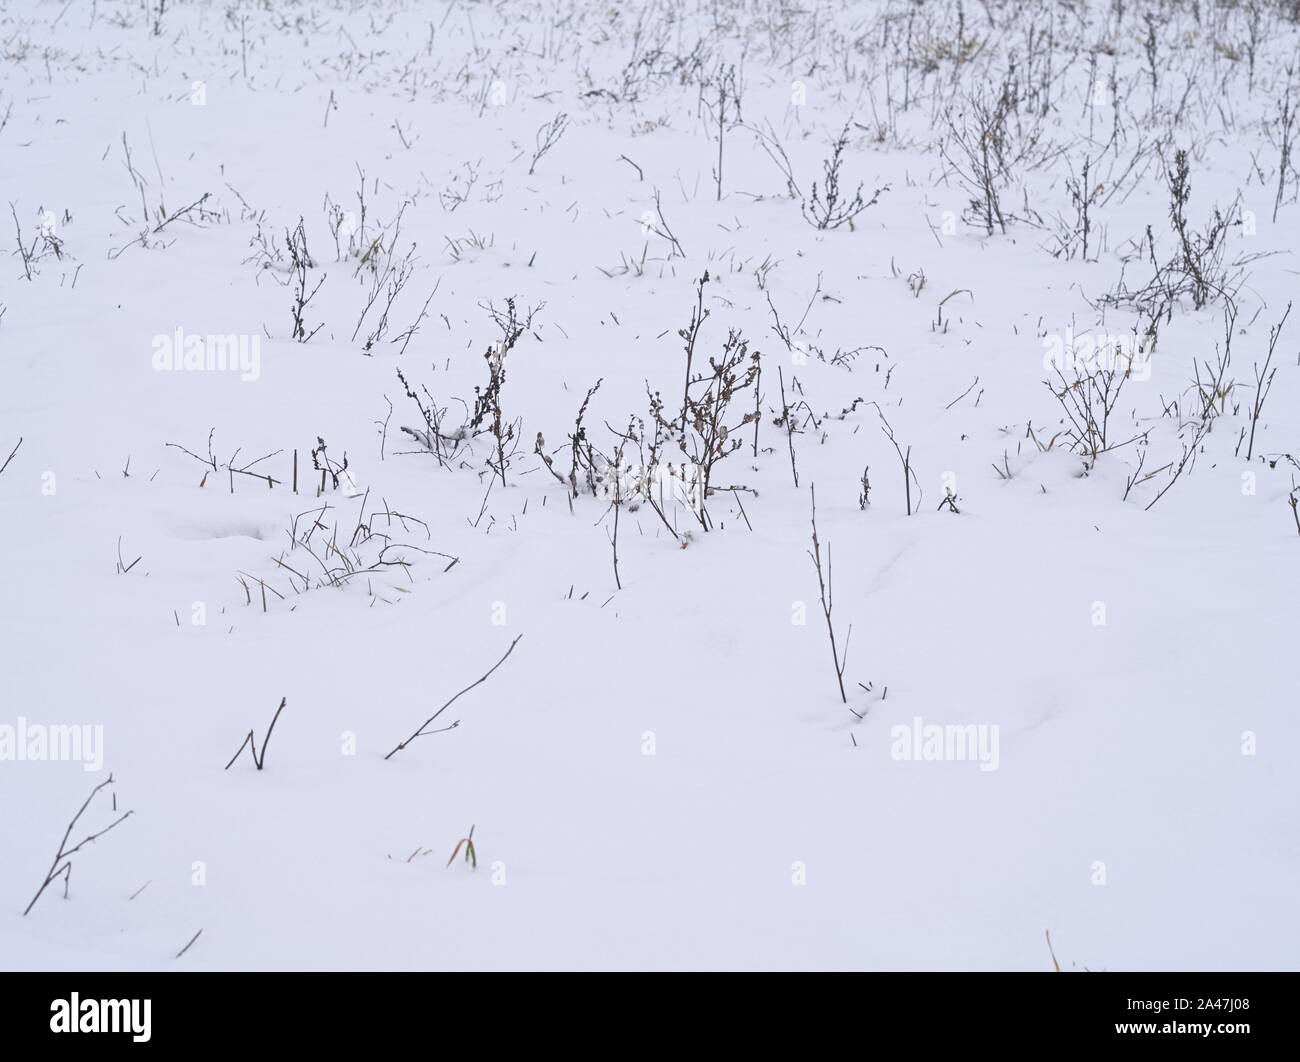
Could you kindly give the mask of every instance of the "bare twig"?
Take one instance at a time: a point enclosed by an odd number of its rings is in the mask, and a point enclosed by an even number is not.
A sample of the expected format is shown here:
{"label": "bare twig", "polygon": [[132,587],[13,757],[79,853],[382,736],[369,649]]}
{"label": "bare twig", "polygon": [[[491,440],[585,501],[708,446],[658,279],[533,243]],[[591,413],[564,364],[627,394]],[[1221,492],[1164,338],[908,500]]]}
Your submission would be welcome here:
{"label": "bare twig", "polygon": [[5,461],[3,465],[0,465],[0,473],[4,472],[21,446],[23,441],[23,437],[20,437],[17,443]]}
{"label": "bare twig", "polygon": [[59,847],[42,884],[22,914],[27,915],[49,885],[57,878],[63,876],[65,884],[65,898],[67,898],[67,887],[71,871],[70,857],[84,847],[111,830],[131,815],[133,811],[127,811],[103,829],[88,836],[71,848],[67,848],[68,841],[79,820],[97,794],[103,789],[113,784],[114,780],[111,774],[109,778],[95,787],[67,826]]}
{"label": "bare twig", "polygon": [[181,958],[197,940],[203,931],[201,928],[177,954],[175,957],[177,959]]}
{"label": "bare twig", "polygon": [[264,737],[260,754],[257,746],[255,732],[250,729],[243,742],[237,751],[225,767],[227,771],[238,759],[245,747],[250,747],[252,756],[257,770],[263,770],[267,746],[277,721],[287,702],[287,698],[282,698]]}
{"label": "bare twig", "polygon": [[[400,743],[383,758],[389,760],[397,752],[405,748],[418,737],[443,731],[427,731],[426,728],[435,720],[453,703],[463,695],[487,680],[505,661],[510,656],[522,635],[518,635],[512,642],[502,657],[481,677],[457,693],[445,703],[431,716],[409,737]],[[458,725],[458,721],[443,730],[451,729]]]}
{"label": "bare twig", "polygon": [[813,548],[809,553],[816,571],[819,587],[820,602],[827,626],[833,657],[834,666],[842,702],[848,704],[843,682],[843,676],[847,661],[848,642],[851,635],[851,624],[846,635],[842,654],[835,637],[832,620],[833,600],[833,591],[830,544],[827,544],[825,569],[823,570],[821,546],[817,530],[815,511],[815,485],[810,484],[810,491],[812,510],[812,540]]}

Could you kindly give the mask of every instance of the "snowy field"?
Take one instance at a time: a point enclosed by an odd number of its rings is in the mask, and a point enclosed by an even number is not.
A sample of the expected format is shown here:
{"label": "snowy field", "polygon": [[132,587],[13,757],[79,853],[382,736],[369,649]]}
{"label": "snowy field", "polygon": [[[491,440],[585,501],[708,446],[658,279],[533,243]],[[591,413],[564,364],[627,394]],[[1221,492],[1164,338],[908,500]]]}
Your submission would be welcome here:
{"label": "snowy field", "polygon": [[1284,969],[1296,966],[1300,824],[1296,650],[1300,541],[1300,272],[1300,6],[1293,0],[874,2],[486,0],[12,0],[0,8],[0,490],[6,563],[0,763],[0,966],[11,969]]}

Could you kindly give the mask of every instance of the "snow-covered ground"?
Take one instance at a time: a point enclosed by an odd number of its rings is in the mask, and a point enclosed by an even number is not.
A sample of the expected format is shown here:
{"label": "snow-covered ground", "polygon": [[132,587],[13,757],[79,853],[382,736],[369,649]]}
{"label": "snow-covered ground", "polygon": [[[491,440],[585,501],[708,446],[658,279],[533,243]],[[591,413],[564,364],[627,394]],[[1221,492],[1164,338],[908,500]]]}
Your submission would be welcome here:
{"label": "snow-covered ground", "polygon": [[[1292,968],[1297,948],[1297,589],[1300,582],[1300,312],[1286,315],[1297,281],[1300,15],[1295,2],[579,2],[16,0],[0,9],[0,367],[0,461],[6,564],[0,762],[0,967],[49,969],[548,968],[1052,969],[1151,969]],[[620,452],[670,488],[654,506],[608,466]],[[813,487],[818,547],[833,596],[834,656],[812,553]],[[708,496],[664,476],[708,464]],[[841,133],[837,203],[826,221],[827,171]],[[407,746],[385,756],[497,663]]]}

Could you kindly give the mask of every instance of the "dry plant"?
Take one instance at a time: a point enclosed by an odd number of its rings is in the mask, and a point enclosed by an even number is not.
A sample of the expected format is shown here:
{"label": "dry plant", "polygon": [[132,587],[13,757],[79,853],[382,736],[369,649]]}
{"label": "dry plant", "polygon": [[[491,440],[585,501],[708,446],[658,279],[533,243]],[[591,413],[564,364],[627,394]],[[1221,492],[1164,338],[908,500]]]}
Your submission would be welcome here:
{"label": "dry plant", "polygon": [[[72,866],[71,857],[83,848],[108,832],[132,815],[132,811],[125,812],[101,830],[88,835],[72,847],[68,847],[70,838],[79,821],[99,792],[115,783],[111,773],[109,778],[95,787],[69,823],[50,866],[41,885],[23,912],[23,916],[27,915],[49,886],[59,877],[63,878],[65,900],[68,896]],[[112,810],[116,813],[116,800],[114,796]]]}
{"label": "dry plant", "polygon": [[[910,444],[905,450],[896,438],[894,430],[884,414],[878,402],[873,402],[881,422],[882,432],[894,448],[898,457],[904,478],[906,515],[911,516],[914,511],[918,511],[923,495],[918,478],[912,465]],[[917,489],[916,506],[913,506],[912,489],[914,483]],[[865,495],[862,506],[865,507]]]}
{"label": "dry plant", "polygon": [[[758,419],[757,387],[762,356],[757,351],[750,353],[748,343],[737,330],[730,330],[718,357],[708,356],[708,371],[694,371],[701,327],[710,312],[702,307],[703,287],[710,279],[707,271],[696,284],[697,298],[689,325],[678,332],[684,343],[686,374],[681,409],[670,414],[659,392],[649,392],[650,420],[655,432],[648,442],[648,468],[660,468],[668,454],[676,451],[691,463],[698,476],[699,496],[695,514],[705,531],[712,526],[706,509],[708,497],[716,491],[749,490],[745,487],[721,487],[713,481],[717,464],[744,445],[740,430]],[[739,401],[742,412],[733,412],[731,407]],[[751,400],[745,393],[750,391],[756,392]]]}
{"label": "dry plant", "polygon": [[[257,465],[281,454],[284,450],[277,450],[250,461],[244,461],[236,464],[243,447],[237,448],[224,463],[219,462],[213,451],[213,442],[216,428],[212,428],[207,439],[207,457],[201,456],[179,444],[169,442],[164,445],[168,448],[174,448],[200,462],[204,467],[204,473],[198,485],[200,487],[206,486],[209,475],[223,471],[227,471],[229,492],[235,493],[235,475],[245,476],[264,483],[270,490],[283,482],[268,473],[254,470]],[[296,485],[296,464],[295,466],[295,487]]]}
{"label": "dry plant", "polygon": [[1267,355],[1262,367],[1257,363],[1253,366],[1255,379],[1255,390],[1250,412],[1250,421],[1249,442],[1246,457],[1247,462],[1252,459],[1257,425],[1260,419],[1265,401],[1270,391],[1277,371],[1277,367],[1270,367],[1277,344],[1293,304],[1289,302],[1279,322],[1270,328]]}
{"label": "dry plant", "polygon": [[1232,306],[1246,265],[1259,255],[1248,255],[1229,261],[1227,257],[1227,241],[1231,230],[1241,225],[1240,193],[1225,211],[1215,205],[1204,229],[1197,230],[1188,222],[1187,209],[1191,192],[1188,152],[1179,149],[1165,174],[1170,198],[1169,224],[1178,245],[1173,255],[1161,262],[1156,250],[1154,232],[1149,224],[1139,250],[1144,243],[1153,274],[1142,288],[1130,291],[1122,274],[1116,287],[1101,298],[1104,304],[1131,307],[1150,320],[1169,319],[1181,300],[1188,299],[1197,311],[1220,298]]}
{"label": "dry plant", "polygon": [[[405,593],[407,588],[384,580],[401,573],[409,584],[415,582],[410,570],[421,557],[436,557],[448,562],[441,571],[447,572],[458,563],[460,558],[405,540],[418,529],[428,541],[432,536],[424,520],[390,508],[385,501],[380,508],[368,509],[369,490],[360,498],[359,513],[350,528],[336,515],[332,523],[325,523],[327,514],[338,511],[330,502],[295,516],[286,530],[291,546],[271,560],[287,576],[289,593],[299,595],[325,588],[340,589],[364,577],[371,602],[393,603],[380,592],[383,588]],[[241,571],[236,576],[246,594],[246,605],[253,604],[252,587],[260,588],[262,612],[268,611],[268,591],[281,601],[287,597],[261,577]]]}
{"label": "dry plant", "polygon": [[1216,360],[1214,366],[1207,360],[1195,366],[1195,377],[1189,390],[1199,402],[1199,408],[1191,417],[1183,418],[1178,400],[1171,404],[1178,423],[1177,434],[1180,446],[1180,457],[1166,465],[1164,469],[1172,469],[1166,483],[1144,508],[1149,511],[1191,469],[1215,423],[1225,410],[1227,400],[1237,384],[1226,375],[1231,362],[1232,341],[1236,330],[1237,311],[1234,303],[1227,301],[1224,307],[1224,338],[1222,344],[1216,343]]}
{"label": "dry plant", "polygon": [[538,163],[560,140],[567,128],[569,120],[568,115],[562,112],[550,121],[540,126],[535,135],[535,146],[527,175],[532,176]]}
{"label": "dry plant", "polygon": [[852,197],[840,189],[841,171],[849,141],[850,118],[831,145],[831,154],[822,162],[823,178],[820,188],[817,182],[812,183],[810,196],[802,203],[802,212],[805,219],[819,230],[835,229],[847,223],[852,230],[854,218],[878,202],[880,195],[889,189],[888,185],[877,188],[869,199],[863,199],[864,183],[860,182]]}
{"label": "dry plant", "polygon": [[1126,382],[1132,374],[1131,365],[1126,362],[1123,366],[1073,367],[1069,378],[1061,366],[1056,366],[1057,383],[1044,382],[1060,405],[1065,417],[1064,435],[1072,451],[1085,457],[1085,472],[1091,469],[1100,455],[1146,438],[1146,431],[1120,441],[1115,440],[1111,430],[1111,422]]}
{"label": "dry plant", "polygon": [[267,747],[276,723],[287,703],[287,697],[282,699],[271,720],[259,751],[254,729],[250,729],[241,745],[223,769],[228,770],[239,758],[245,748],[249,748],[256,768],[259,772],[264,769]]}
{"label": "dry plant", "polygon": [[441,467],[446,467],[457,458],[470,437],[468,426],[469,412],[466,406],[465,422],[455,427],[445,427],[448,408],[437,401],[423,384],[418,392],[414,390],[399,367],[396,371],[407,397],[414,403],[420,414],[423,424],[422,428],[403,426],[401,430],[416,441],[421,451],[433,455]]}
{"label": "dry plant", "polygon": [[308,248],[303,220],[301,217],[296,228],[285,232],[285,240],[290,262],[290,282],[293,293],[293,302],[291,306],[292,324],[291,337],[302,344],[308,342],[323,325],[318,324],[308,332],[304,319],[307,307],[319,290],[327,276],[322,275],[313,288],[308,293],[308,271],[316,266]]}
{"label": "dry plant", "polygon": [[850,623],[842,648],[837,641],[833,625],[833,585],[830,543],[826,544],[826,560],[823,568],[821,543],[818,536],[815,505],[815,485],[810,485],[812,537],[812,549],[808,553],[813,562],[817,577],[820,603],[826,624],[832,653],[834,669],[842,702],[847,705],[847,696],[844,688],[843,677],[847,662],[848,647],[852,628]]}
{"label": "dry plant", "polygon": [[15,446],[3,463],[0,467],[0,475],[6,470],[21,446],[24,440],[22,436],[20,436]]}
{"label": "dry plant", "polygon": [[944,160],[955,173],[969,196],[966,219],[984,228],[988,236],[997,231],[1005,234],[1008,220],[1018,220],[1003,208],[1002,193],[1011,180],[1016,166],[1029,160],[1037,146],[1040,135],[1037,126],[1022,127],[1018,121],[1018,93],[1010,77],[993,94],[983,87],[967,97],[964,109],[955,113],[950,108],[944,115],[948,134],[940,141],[939,150]]}
{"label": "dry plant", "polygon": [[508,658],[521,638],[522,634],[515,637],[501,658],[482,676],[450,698],[406,739],[395,746],[383,759],[391,759],[397,752],[402,750],[419,737],[448,731],[457,727],[461,721],[457,720],[446,727],[431,731],[427,729],[448,707],[466,693],[485,682]]}
{"label": "dry plant", "polygon": [[508,418],[503,411],[502,394],[506,379],[507,357],[525,333],[531,329],[534,316],[546,305],[542,303],[520,312],[513,297],[508,297],[503,309],[488,303],[482,305],[502,333],[499,341],[488,348],[484,356],[488,367],[488,379],[485,386],[475,387],[472,406],[461,402],[466,411],[466,420],[454,427],[446,423],[447,410],[424,388],[417,394],[399,369],[398,374],[407,395],[415,404],[421,415],[423,428],[402,425],[402,431],[417,442],[423,451],[433,454],[444,467],[457,456],[462,446],[478,436],[489,435],[493,441],[486,466],[503,487],[507,484],[506,475],[520,446],[522,420]]}
{"label": "dry plant", "polygon": [[458,841],[446,864],[446,868],[449,868],[463,848],[465,853],[464,860],[471,865],[471,869],[477,869],[477,858],[473,838],[475,826],[472,825],[466,837]]}
{"label": "dry plant", "polygon": [[725,136],[729,124],[733,127],[741,123],[741,90],[735,64],[720,64],[709,82],[702,82],[700,88],[700,105],[708,114],[710,123],[716,127],[717,149],[717,159],[714,170],[716,201],[722,200],[724,148]]}

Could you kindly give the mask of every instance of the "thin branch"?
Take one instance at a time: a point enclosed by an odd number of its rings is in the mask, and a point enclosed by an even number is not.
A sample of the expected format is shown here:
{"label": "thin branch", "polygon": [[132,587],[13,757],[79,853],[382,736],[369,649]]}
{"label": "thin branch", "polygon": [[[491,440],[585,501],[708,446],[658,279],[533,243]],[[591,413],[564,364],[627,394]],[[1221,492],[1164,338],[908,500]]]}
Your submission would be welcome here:
{"label": "thin branch", "polygon": [[[427,727],[433,722],[453,703],[463,695],[484,682],[500,667],[511,654],[518,642],[522,637],[522,633],[513,640],[503,656],[481,677],[457,693],[445,703],[431,716],[409,737],[400,743],[383,758],[389,760],[397,752],[405,748],[418,737],[443,731],[425,731]],[[458,724],[453,722],[452,726],[444,729],[450,729]]]}
{"label": "thin branch", "polygon": [[66,888],[71,870],[70,857],[88,844],[107,833],[131,815],[132,811],[126,812],[103,829],[86,837],[72,848],[66,848],[69,839],[78,822],[97,794],[104,788],[113,784],[114,780],[111,774],[109,778],[94,788],[67,826],[57,852],[42,884],[23,912],[25,918],[49,885],[60,876],[64,876],[66,897]]}

